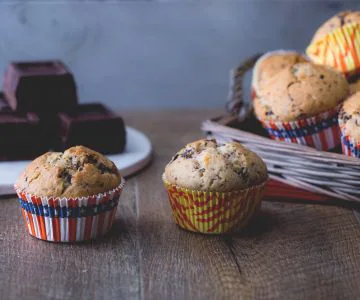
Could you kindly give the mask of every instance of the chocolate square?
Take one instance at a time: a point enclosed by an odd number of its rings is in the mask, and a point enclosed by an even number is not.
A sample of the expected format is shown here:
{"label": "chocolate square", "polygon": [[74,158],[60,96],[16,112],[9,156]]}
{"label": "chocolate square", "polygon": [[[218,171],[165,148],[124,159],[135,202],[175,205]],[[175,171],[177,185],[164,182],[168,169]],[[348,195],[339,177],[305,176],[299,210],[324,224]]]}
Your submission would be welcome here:
{"label": "chocolate square", "polygon": [[0,159],[12,160],[15,159],[31,159],[41,154],[47,150],[48,145],[46,145],[42,129],[41,130],[40,121],[37,115],[33,113],[22,114],[8,111],[0,111]]}
{"label": "chocolate square", "polygon": [[77,145],[83,145],[102,153],[106,154],[115,153],[119,153],[124,150],[126,139],[126,135],[124,123],[121,117],[117,116],[103,105],[96,103],[91,104],[84,104],[77,106],[73,112],[69,113],[60,113],[59,116],[62,135],[62,139],[64,148],[68,148]]}
{"label": "chocolate square", "polygon": [[12,110],[8,103],[5,99],[4,95],[1,91],[0,94],[0,112],[8,112],[12,111]]}
{"label": "chocolate square", "polygon": [[69,111],[77,105],[77,95],[75,82],[73,76],[66,66],[61,61],[55,60],[53,61],[15,62],[10,63],[5,73],[4,82],[4,91],[5,97],[12,109],[21,112],[54,112]]}

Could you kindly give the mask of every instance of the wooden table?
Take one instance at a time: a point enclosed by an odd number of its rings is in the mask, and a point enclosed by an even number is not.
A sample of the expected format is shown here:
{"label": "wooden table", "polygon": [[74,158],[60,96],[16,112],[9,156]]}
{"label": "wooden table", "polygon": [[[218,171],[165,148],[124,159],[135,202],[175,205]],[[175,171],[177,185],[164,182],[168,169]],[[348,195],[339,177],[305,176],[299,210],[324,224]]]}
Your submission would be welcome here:
{"label": "wooden table", "polygon": [[161,176],[165,165],[176,151],[185,144],[202,136],[199,127],[202,120],[219,112],[195,111],[125,113],[127,123],[147,133],[154,144],[155,151],[153,164],[140,174],[128,180],[120,202],[115,225],[111,233],[102,240],[80,244],[57,244],[40,241],[30,237],[25,231],[16,198],[0,200],[0,299],[226,299],[360,299],[360,227],[350,210],[333,206],[301,204],[264,201],[260,215],[242,233],[231,236],[208,236],[186,232],[178,228],[172,221],[168,200],[162,185]]}

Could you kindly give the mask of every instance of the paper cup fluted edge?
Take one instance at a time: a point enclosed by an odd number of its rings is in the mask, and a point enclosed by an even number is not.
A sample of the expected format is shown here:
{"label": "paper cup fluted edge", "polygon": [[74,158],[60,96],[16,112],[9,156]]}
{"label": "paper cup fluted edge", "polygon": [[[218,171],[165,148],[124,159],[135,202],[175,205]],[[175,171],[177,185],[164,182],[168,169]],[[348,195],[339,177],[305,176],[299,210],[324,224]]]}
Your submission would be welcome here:
{"label": "paper cup fluted edge", "polygon": [[293,121],[286,121],[286,122],[270,120],[259,120],[267,131],[271,139],[304,145],[325,151],[334,148],[340,144],[340,131],[338,123],[338,112],[340,108],[340,104],[338,106],[325,112],[320,113],[314,116]]}
{"label": "paper cup fluted edge", "polygon": [[77,242],[95,239],[104,235],[111,229],[115,216],[120,196],[126,181],[122,179],[120,185],[113,189],[106,192],[88,196],[71,198],[59,197],[41,197],[23,192],[15,185],[15,189],[17,193],[26,228],[31,235],[39,239],[54,242]]}
{"label": "paper cup fluted edge", "polygon": [[257,212],[260,207],[266,182],[267,180],[260,184],[237,191],[229,192],[214,192],[193,190],[185,188],[170,183],[163,177],[163,182],[168,195],[169,200],[172,211],[173,218],[176,224],[182,228],[189,231],[207,234],[221,234],[233,232],[243,228],[247,225],[252,216]]}

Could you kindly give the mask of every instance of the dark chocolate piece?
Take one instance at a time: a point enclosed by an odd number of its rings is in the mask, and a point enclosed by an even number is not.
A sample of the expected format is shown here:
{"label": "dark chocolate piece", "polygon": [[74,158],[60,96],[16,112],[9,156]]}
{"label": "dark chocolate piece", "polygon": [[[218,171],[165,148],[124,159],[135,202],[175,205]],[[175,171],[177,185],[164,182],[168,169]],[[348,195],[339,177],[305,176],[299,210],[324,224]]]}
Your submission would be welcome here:
{"label": "dark chocolate piece", "polygon": [[12,110],[8,103],[5,99],[4,95],[1,91],[0,93],[0,112],[11,112]]}
{"label": "dark chocolate piece", "polygon": [[77,104],[77,98],[75,82],[73,76],[65,65],[60,61],[55,60],[53,61],[26,62],[14,62],[10,63],[5,73],[4,82],[4,93],[5,97],[12,109],[21,112],[52,112],[71,111]]}
{"label": "dark chocolate piece", "polygon": [[37,115],[33,113],[20,114],[20,113],[5,111],[0,111],[0,159],[12,160],[15,159],[32,159],[46,151],[49,146],[45,144],[46,138],[45,140],[40,125],[40,121]]}
{"label": "dark chocolate piece", "polygon": [[113,113],[104,106],[100,104],[83,104],[76,107],[74,111],[70,113],[60,113],[59,115],[61,130],[61,134],[64,148],[67,148],[78,145],[83,145],[102,153],[106,154],[115,153],[119,153],[123,151],[125,146],[126,136],[125,127],[122,118]]}

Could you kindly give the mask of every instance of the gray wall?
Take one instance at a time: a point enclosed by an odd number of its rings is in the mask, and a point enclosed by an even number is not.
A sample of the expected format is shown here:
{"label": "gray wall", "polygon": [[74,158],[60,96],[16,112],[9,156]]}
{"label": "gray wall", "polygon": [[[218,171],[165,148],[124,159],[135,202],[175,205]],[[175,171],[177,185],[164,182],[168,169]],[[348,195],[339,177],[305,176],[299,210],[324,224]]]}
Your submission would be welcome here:
{"label": "gray wall", "polygon": [[325,20],[340,10],[348,8],[360,8],[360,1],[229,1],[220,0],[216,1],[173,2],[169,1],[121,1],[117,2],[97,1],[58,1],[6,2],[0,3],[0,67],[2,71],[10,60],[61,58],[70,66],[76,76],[81,102],[101,101],[116,109],[148,109],[190,107],[213,107],[223,105],[226,99],[228,84],[228,70],[242,60],[255,52],[281,48],[303,51],[316,28]]}

